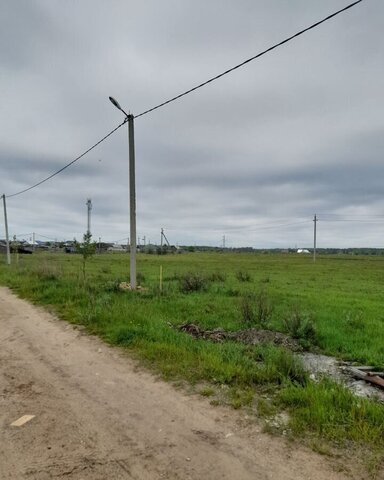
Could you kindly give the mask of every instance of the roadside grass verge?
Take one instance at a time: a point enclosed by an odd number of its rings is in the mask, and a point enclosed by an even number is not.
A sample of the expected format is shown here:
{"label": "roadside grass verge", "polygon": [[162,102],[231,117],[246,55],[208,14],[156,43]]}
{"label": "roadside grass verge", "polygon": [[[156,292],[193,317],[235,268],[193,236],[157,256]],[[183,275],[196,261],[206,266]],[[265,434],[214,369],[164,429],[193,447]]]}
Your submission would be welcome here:
{"label": "roadside grass verge", "polygon": [[[86,279],[81,272],[81,259],[78,255],[37,254],[20,258],[19,263],[12,266],[0,265],[0,282],[11,287],[19,295],[47,308],[69,322],[84,325],[89,332],[100,336],[109,343],[128,349],[155,372],[170,380],[188,382],[197,386],[204,384],[212,403],[225,401],[237,409],[243,406],[256,408],[260,415],[269,416],[281,408],[289,411],[289,428],[296,436],[305,434],[339,444],[346,441],[374,446],[384,453],[384,407],[374,402],[357,398],[343,388],[328,381],[311,383],[301,363],[290,351],[271,345],[245,345],[230,341],[219,343],[194,338],[178,330],[179,325],[188,322],[207,330],[218,328],[235,331],[250,327],[265,328],[288,333],[302,340],[304,347],[367,364],[383,366],[384,352],[383,276],[384,262],[381,258],[336,259],[320,258],[315,266],[306,258],[294,256],[242,254],[214,254],[209,253],[161,256],[138,255],[138,264],[143,290],[139,292],[121,291],[118,284],[127,280],[128,260],[126,255],[100,255],[88,260]],[[163,286],[159,286],[159,266],[164,269]],[[270,400],[263,400],[265,393]]]}
{"label": "roadside grass verge", "polygon": [[377,448],[384,448],[383,413],[383,405],[353,395],[350,391],[328,379],[324,379],[318,383],[309,382],[303,389],[296,385],[290,385],[279,392],[278,401],[291,413],[290,417],[289,426],[296,435],[300,435],[306,432],[310,432],[318,437],[326,439],[344,448],[353,442],[363,445],[368,443]]}

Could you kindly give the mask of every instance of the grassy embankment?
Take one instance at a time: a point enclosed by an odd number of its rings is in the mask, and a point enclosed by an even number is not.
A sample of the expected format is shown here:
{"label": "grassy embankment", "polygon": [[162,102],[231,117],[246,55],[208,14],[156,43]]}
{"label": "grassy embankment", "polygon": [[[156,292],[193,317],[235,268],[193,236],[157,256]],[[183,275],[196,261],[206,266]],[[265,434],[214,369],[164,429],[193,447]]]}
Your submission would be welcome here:
{"label": "grassy embankment", "polygon": [[[138,255],[139,278],[146,290],[139,292],[122,291],[117,287],[121,281],[127,281],[128,255],[118,254],[96,256],[88,261],[86,279],[82,277],[81,256],[43,253],[20,257],[18,264],[7,267],[3,262],[0,266],[0,282],[9,286],[21,296],[48,307],[62,318],[73,323],[85,325],[90,332],[100,335],[107,341],[130,349],[134,354],[168,379],[187,381],[197,386],[203,395],[212,396],[212,402],[222,401],[222,391],[226,392],[226,399],[235,407],[250,405],[266,416],[273,416],[278,410],[285,409],[290,413],[290,424],[284,428],[294,433],[306,432],[308,437],[327,439],[338,444],[352,443],[370,445],[384,452],[384,407],[374,402],[357,398],[343,388],[325,380],[319,383],[310,382],[299,361],[289,351],[269,345],[252,346],[231,342],[216,343],[196,339],[176,329],[181,323],[191,322],[204,329],[222,328],[232,331],[253,327],[266,328],[293,334],[306,347],[359,363],[384,366],[384,288],[384,257],[321,257],[315,265],[309,257],[293,255],[268,255],[216,253],[171,255],[166,256]],[[159,290],[159,274],[160,264],[163,268],[163,290]]]}

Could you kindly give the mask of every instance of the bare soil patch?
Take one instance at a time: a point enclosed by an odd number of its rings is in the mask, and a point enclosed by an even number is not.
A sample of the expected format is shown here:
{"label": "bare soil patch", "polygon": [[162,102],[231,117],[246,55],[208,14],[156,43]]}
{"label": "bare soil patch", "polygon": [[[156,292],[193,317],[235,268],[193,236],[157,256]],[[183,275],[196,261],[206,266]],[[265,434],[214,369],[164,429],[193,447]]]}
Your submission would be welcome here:
{"label": "bare soil patch", "polygon": [[187,333],[197,338],[201,338],[212,341],[219,342],[226,340],[234,340],[246,344],[255,345],[269,343],[280,346],[283,346],[293,351],[302,351],[302,348],[296,340],[282,333],[268,330],[252,328],[235,332],[228,332],[221,328],[210,330],[204,330],[192,323],[187,323],[180,326],[179,330]]}

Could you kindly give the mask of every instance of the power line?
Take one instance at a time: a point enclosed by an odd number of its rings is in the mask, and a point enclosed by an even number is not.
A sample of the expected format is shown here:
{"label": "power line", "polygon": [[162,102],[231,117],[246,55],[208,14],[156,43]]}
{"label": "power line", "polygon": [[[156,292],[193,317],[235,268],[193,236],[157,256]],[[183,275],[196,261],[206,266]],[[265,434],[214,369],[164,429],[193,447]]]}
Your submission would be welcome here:
{"label": "power line", "polygon": [[27,188],[13,194],[5,196],[6,198],[10,198],[21,194],[33,189],[49,180],[63,171],[72,165],[83,157],[97,146],[104,141],[116,131],[127,122],[127,118],[124,121],[106,135],[101,139],[73,160],[57,171],[44,179],[33,185]]}
{"label": "power line", "polygon": [[356,219],[322,219],[321,218],[322,222],[334,223],[341,222],[360,223],[379,224],[383,225],[382,224],[382,222],[380,222],[377,220],[371,219],[373,220],[366,219],[368,220]]}
{"label": "power line", "polygon": [[268,229],[279,228],[289,226],[294,226],[306,223],[307,223],[311,220],[303,220],[305,221],[301,221],[289,223],[274,225],[262,225],[256,226],[253,228],[249,229],[249,231],[255,231],[263,229]]}
{"label": "power line", "polygon": [[362,2],[364,0],[358,0],[354,2],[319,21],[304,29],[278,43],[238,64],[223,72],[190,89],[143,112],[134,116],[137,118],[145,115],[170,103],[214,81],[222,77],[264,55],[310,30],[315,28],[325,22],[345,11]]}
{"label": "power line", "polygon": [[[244,231],[248,232],[252,232],[260,230],[269,229],[279,228],[304,224],[310,222],[309,218],[308,220],[294,221],[296,222],[281,223],[277,224],[275,223],[257,224],[253,226],[245,226],[241,227],[227,228],[231,233],[236,232],[240,232]],[[224,228],[220,230],[225,230],[225,228]]]}
{"label": "power line", "polygon": [[29,233],[28,233],[13,235],[16,237],[25,237],[29,236],[33,234],[33,232]]}
{"label": "power line", "polygon": [[53,240],[55,241],[57,240],[57,236],[56,238],[50,237],[36,233],[35,234],[36,236],[44,238],[49,240]]}
{"label": "power line", "polygon": [[129,241],[129,238],[131,237],[126,237],[119,239],[113,242],[116,243],[120,242],[124,240],[126,241]]}
{"label": "power line", "polygon": [[[294,226],[308,223],[312,220],[303,220],[294,222],[275,224],[273,223],[259,224],[252,226],[251,225],[235,227],[231,227],[227,225],[226,226],[218,227],[210,229],[210,231],[229,231],[232,233],[247,231],[245,232],[251,232],[263,229],[268,229],[279,228],[289,226]],[[180,230],[180,227],[167,226],[167,230],[176,231]],[[203,229],[205,228],[200,226],[196,226],[191,229]]]}
{"label": "power line", "polygon": [[[233,67],[188,90],[137,115],[134,117],[137,118],[143,116],[184,96],[222,77],[264,55],[310,30],[315,28],[325,22],[345,11],[362,2],[364,0],[357,0],[351,4],[329,15],[323,19],[302,30],[278,43]],[[20,195],[29,191],[44,183],[59,174],[79,160],[110,136],[128,121],[128,117],[125,120],[87,150],[63,167],[44,179],[31,186],[13,194],[5,196],[9,198]]]}
{"label": "power line", "polygon": [[323,216],[342,217],[365,217],[384,218],[384,215],[382,214],[346,214],[326,213],[321,213],[317,215],[319,215]]}

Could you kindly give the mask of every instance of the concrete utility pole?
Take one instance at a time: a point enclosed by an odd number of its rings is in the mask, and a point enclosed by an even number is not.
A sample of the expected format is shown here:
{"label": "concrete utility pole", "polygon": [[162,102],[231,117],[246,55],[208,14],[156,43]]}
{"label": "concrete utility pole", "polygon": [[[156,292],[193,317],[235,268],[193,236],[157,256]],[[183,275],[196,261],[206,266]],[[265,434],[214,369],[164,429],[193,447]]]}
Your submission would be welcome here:
{"label": "concrete utility pole", "polygon": [[92,202],[90,198],[88,198],[86,203],[87,207],[87,232],[90,236],[91,232],[91,218]]}
{"label": "concrete utility pole", "polygon": [[313,221],[314,223],[314,243],[313,258],[313,262],[316,262],[316,229],[316,225],[318,220],[316,215],[315,213]]}
{"label": "concrete utility pole", "polygon": [[6,243],[6,262],[9,266],[11,264],[10,245],[9,241],[8,222],[7,218],[6,199],[5,194],[2,195],[3,200],[4,216],[5,225]]}
{"label": "concrete utility pole", "polygon": [[127,115],[128,121],[129,158],[129,182],[130,204],[130,237],[131,241],[130,248],[130,281],[131,289],[135,290],[137,286],[136,281],[136,248],[137,250],[136,241],[136,202],[135,179],[135,157],[134,134],[134,115]]}
{"label": "concrete utility pole", "polygon": [[129,185],[130,207],[130,284],[131,290],[135,290],[137,285],[136,276],[136,252],[137,248],[136,241],[136,201],[135,178],[135,156],[134,133],[134,116],[131,114],[127,114],[113,97],[109,97],[111,103],[125,115],[128,123],[129,158]]}

